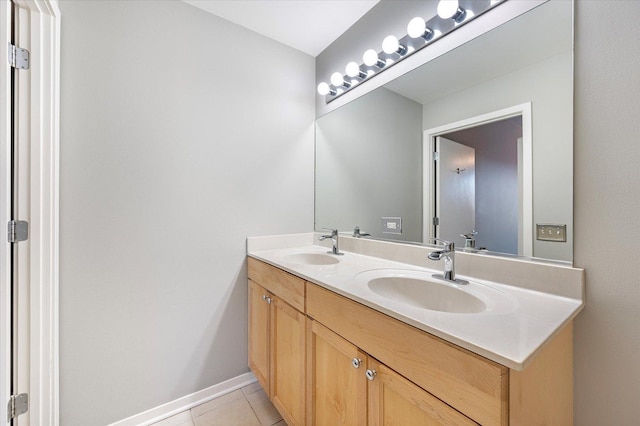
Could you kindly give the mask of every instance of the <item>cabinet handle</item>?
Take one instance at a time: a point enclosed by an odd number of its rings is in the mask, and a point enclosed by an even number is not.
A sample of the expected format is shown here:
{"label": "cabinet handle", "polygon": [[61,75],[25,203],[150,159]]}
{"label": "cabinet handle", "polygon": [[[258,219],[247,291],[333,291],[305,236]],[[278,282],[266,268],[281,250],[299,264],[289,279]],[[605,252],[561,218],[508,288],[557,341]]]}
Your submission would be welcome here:
{"label": "cabinet handle", "polygon": [[352,360],[352,364],[355,369],[356,367],[356,369],[360,367],[362,360],[358,358],[353,358]]}
{"label": "cabinet handle", "polygon": [[367,379],[371,381],[374,380],[377,374],[378,373],[374,370],[367,369],[365,373]]}

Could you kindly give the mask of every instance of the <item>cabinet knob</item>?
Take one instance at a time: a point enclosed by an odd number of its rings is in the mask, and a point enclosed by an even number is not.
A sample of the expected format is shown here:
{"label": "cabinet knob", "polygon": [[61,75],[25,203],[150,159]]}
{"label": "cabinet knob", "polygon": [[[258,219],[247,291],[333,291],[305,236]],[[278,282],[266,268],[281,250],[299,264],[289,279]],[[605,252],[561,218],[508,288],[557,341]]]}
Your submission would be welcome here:
{"label": "cabinet knob", "polygon": [[365,373],[367,379],[371,381],[374,380],[377,374],[378,373],[374,370],[367,369]]}
{"label": "cabinet knob", "polygon": [[272,299],[271,297],[267,297],[266,300],[267,304],[271,305],[270,304],[272,303]]}
{"label": "cabinet knob", "polygon": [[265,301],[266,301],[267,297],[264,293],[262,296],[262,300]]}
{"label": "cabinet knob", "polygon": [[358,358],[353,358],[352,360],[352,364],[355,369],[356,367],[356,369],[360,367],[362,360]]}

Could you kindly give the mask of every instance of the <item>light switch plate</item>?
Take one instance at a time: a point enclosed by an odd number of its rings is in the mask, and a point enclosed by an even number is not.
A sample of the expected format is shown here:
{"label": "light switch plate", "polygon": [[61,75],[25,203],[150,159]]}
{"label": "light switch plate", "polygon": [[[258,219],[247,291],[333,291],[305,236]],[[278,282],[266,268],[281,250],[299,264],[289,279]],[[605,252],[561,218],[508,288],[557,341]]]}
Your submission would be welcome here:
{"label": "light switch plate", "polygon": [[402,221],[401,217],[382,217],[382,233],[393,234],[402,234]]}
{"label": "light switch plate", "polygon": [[566,225],[552,224],[536,224],[536,236],[537,240],[543,241],[560,242],[566,242]]}

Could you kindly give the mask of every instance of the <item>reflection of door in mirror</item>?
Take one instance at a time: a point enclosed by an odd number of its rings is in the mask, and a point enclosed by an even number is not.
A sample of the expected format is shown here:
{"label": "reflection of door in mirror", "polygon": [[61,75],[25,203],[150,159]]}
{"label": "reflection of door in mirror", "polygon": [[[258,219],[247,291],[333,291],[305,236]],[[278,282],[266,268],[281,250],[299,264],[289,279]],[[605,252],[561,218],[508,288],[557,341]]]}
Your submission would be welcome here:
{"label": "reflection of door in mirror", "polygon": [[435,237],[443,240],[457,242],[461,234],[470,232],[475,229],[475,206],[476,202],[475,177],[475,150],[476,149],[440,136],[436,138],[436,151],[439,155],[435,165],[436,206],[436,216],[439,220],[435,224]]}
{"label": "reflection of door in mirror", "polygon": [[[484,247],[491,251],[514,254],[522,254],[522,201],[523,194],[521,145],[522,137],[522,117],[518,115],[513,117],[455,131],[437,138],[436,147],[441,156],[436,166],[436,180],[435,202],[440,224],[437,234],[440,238],[449,240],[461,245],[465,239],[459,234],[466,234],[474,230],[478,232],[476,239],[476,247]],[[447,159],[450,144],[457,145],[474,151],[476,173],[468,175],[467,180],[474,179],[474,183],[465,183],[467,188],[475,188],[473,194],[475,207],[472,221],[463,216],[469,202],[447,206],[449,196],[445,197],[443,191],[451,191],[449,187],[441,187],[451,175],[464,176],[463,168],[455,163],[447,164],[451,160]]]}

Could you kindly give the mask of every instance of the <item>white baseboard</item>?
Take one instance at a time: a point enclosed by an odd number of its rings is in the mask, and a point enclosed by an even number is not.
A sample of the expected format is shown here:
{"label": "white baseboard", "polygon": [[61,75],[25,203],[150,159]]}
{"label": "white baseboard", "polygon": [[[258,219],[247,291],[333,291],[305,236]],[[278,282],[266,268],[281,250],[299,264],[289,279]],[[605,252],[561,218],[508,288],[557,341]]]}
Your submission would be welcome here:
{"label": "white baseboard", "polygon": [[183,397],[111,424],[110,426],[147,426],[192,408],[206,402],[258,381],[251,372],[246,373],[210,387]]}

